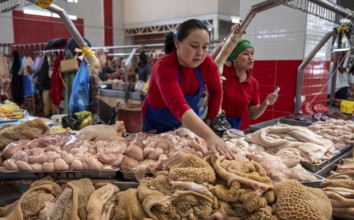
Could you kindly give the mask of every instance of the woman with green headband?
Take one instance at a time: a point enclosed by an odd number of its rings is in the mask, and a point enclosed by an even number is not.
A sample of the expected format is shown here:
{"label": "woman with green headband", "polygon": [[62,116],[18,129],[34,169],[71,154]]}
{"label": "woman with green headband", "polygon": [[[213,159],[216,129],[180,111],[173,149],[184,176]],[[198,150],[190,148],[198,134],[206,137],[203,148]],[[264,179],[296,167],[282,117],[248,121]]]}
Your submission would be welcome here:
{"label": "woman with green headband", "polygon": [[[224,64],[222,77],[223,76],[227,79],[223,81],[223,87],[224,91],[223,95],[222,108],[225,112],[227,119],[233,128],[240,129],[241,119],[244,113],[248,111],[249,118],[255,119],[259,118],[265,111],[268,106],[272,105],[276,102],[278,95],[274,93],[269,93],[265,99],[261,104],[259,94],[259,83],[253,75],[249,73],[249,70],[253,68],[254,62],[254,46],[247,40],[241,38],[229,56],[226,64]],[[232,28],[233,31],[237,31],[240,24],[236,24]]]}

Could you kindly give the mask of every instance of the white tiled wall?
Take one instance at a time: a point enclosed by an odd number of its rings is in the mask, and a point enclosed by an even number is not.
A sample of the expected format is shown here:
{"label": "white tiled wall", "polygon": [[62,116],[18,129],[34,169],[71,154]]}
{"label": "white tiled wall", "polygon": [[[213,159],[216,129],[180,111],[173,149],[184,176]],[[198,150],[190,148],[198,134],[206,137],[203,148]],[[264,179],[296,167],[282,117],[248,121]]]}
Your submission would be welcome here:
{"label": "white tiled wall", "polygon": [[0,43],[13,43],[14,39],[13,23],[12,12],[7,12],[9,13],[0,13]]}
{"label": "white tiled wall", "polygon": [[[334,23],[328,21],[312,15],[308,15],[307,24],[307,29],[305,49],[305,56],[307,56],[315,46],[326,34],[328,32],[332,31],[334,26]],[[321,60],[329,60],[331,51],[330,53],[332,38],[330,38],[324,46],[319,50],[314,58],[314,59]]]}
{"label": "white tiled wall", "polygon": [[[243,37],[252,41],[255,48],[257,60],[302,60],[310,52],[329,30],[333,29],[333,24],[325,20],[285,6],[280,5],[267,10],[257,13],[246,30],[246,33]],[[263,0],[241,0],[240,9],[241,19],[246,17],[253,5],[263,2]],[[328,50],[329,46],[322,49],[315,57],[320,59],[329,58]]]}

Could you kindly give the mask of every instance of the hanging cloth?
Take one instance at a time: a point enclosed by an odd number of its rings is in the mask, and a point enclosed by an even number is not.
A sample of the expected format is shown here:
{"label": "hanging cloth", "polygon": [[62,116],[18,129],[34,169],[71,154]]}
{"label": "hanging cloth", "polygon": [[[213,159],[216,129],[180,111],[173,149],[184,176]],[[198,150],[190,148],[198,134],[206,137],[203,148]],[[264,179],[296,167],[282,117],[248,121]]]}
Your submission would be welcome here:
{"label": "hanging cloth", "polygon": [[13,62],[10,71],[11,75],[12,73],[11,87],[11,91],[13,99],[14,102],[19,105],[23,104],[24,100],[23,84],[23,80],[21,75],[19,75],[21,68],[22,63],[21,60],[20,54],[16,51],[14,51],[12,55],[13,55]]}
{"label": "hanging cloth", "polygon": [[62,98],[62,94],[64,86],[63,83],[59,70],[60,62],[63,59],[64,55],[64,54],[61,50],[58,56],[57,56],[54,64],[52,76],[51,80],[50,97],[51,100],[54,105],[59,106],[61,102]]}

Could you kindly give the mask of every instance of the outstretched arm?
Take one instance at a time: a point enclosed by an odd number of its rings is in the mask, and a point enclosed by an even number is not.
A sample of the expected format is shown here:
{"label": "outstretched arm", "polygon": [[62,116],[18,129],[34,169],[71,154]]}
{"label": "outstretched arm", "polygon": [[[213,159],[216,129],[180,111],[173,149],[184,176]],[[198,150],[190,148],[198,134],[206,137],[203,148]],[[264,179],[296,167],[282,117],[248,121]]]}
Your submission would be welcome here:
{"label": "outstretched arm", "polygon": [[182,118],[182,122],[183,126],[187,128],[205,140],[208,148],[212,153],[219,153],[223,155],[227,158],[230,159],[234,159],[234,157],[230,150],[231,149],[228,149],[224,141],[215,134],[195,113],[192,109],[188,109],[183,115]]}
{"label": "outstretched arm", "polygon": [[269,105],[273,105],[276,101],[278,97],[278,95],[273,93],[269,93],[267,97],[261,104],[257,105],[249,106],[249,108],[248,110],[250,118],[255,119],[259,118],[265,111]]}

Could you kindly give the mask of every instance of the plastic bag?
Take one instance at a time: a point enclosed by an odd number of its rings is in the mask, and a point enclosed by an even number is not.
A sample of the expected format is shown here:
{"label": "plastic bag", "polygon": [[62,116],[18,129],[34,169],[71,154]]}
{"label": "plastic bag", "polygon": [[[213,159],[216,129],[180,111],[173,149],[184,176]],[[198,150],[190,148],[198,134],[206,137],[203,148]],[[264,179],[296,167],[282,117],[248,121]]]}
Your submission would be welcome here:
{"label": "plastic bag", "polygon": [[209,127],[219,136],[223,136],[223,133],[229,129],[231,129],[231,125],[227,120],[224,112],[221,112],[221,113],[213,118],[210,123]]}
{"label": "plastic bag", "polygon": [[64,128],[66,128],[68,127],[74,130],[80,130],[80,129],[89,125],[92,123],[92,113],[88,111],[81,111],[83,112],[78,112],[74,114],[68,115],[63,117],[61,123]]}
{"label": "plastic bag", "polygon": [[144,81],[140,80],[135,84],[135,91],[140,92],[143,90],[145,83]]}
{"label": "plastic bag", "polygon": [[70,97],[68,109],[69,109],[69,113],[72,114],[76,112],[84,111],[89,109],[89,103],[90,95],[89,97],[90,87],[90,83],[89,68],[87,62],[83,61],[81,61],[79,69],[75,77],[73,84],[72,91]]}
{"label": "plastic bag", "polygon": [[74,130],[79,130],[80,124],[81,124],[81,120],[75,115],[67,115],[62,118],[62,123],[61,121],[62,127],[66,128],[68,127]]}

